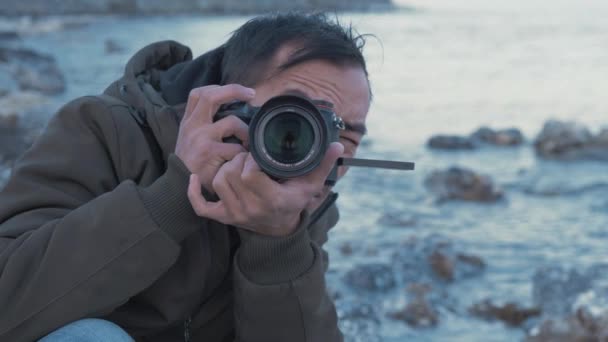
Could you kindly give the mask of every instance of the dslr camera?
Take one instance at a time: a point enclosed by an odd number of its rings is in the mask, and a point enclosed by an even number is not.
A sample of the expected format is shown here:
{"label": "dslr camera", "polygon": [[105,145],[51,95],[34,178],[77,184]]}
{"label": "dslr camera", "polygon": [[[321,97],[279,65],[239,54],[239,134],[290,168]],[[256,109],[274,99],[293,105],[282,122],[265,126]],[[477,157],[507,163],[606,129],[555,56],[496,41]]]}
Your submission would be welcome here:
{"label": "dslr camera", "polygon": [[[339,132],[346,128],[343,121],[333,110],[333,104],[318,100],[311,100],[297,95],[282,95],[271,98],[260,107],[251,106],[244,102],[236,102],[221,106],[219,110],[214,117],[214,122],[230,115],[235,115],[249,126],[249,149],[254,159],[263,171],[271,177],[278,180],[301,176],[310,172],[321,163],[330,144],[339,140]],[[413,170],[414,163],[348,158],[340,158],[328,177],[326,181],[326,185],[334,185],[337,180],[337,165],[378,167],[407,170]],[[231,137],[224,140],[228,142],[241,143],[237,138]]]}

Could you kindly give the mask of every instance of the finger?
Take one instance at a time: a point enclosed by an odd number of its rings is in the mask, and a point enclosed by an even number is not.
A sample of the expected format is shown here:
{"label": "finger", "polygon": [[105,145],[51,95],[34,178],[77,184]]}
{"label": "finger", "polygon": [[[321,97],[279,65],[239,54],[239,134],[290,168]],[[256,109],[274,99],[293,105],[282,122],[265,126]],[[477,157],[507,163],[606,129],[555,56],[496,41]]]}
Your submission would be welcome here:
{"label": "finger", "polygon": [[240,153],[246,152],[245,148],[239,144],[217,142],[213,142],[209,148],[213,151],[213,154],[218,156],[224,161],[229,161],[233,159],[237,155]]}
{"label": "finger", "polygon": [[217,195],[222,203],[225,209],[226,218],[230,218],[230,222],[224,221],[221,222],[227,224],[234,222],[235,216],[235,210],[239,210],[240,204],[237,194],[231,186],[230,181],[230,176],[228,170],[229,164],[225,163],[219,170],[215,176],[212,181],[212,186],[213,190]]}
{"label": "finger", "polygon": [[200,98],[201,94],[203,94],[211,89],[219,87],[219,85],[207,85],[209,86],[200,87],[192,89],[189,94],[186,107],[185,109],[184,120],[188,119],[192,114],[194,109],[198,103]]}
{"label": "finger", "polygon": [[242,143],[247,148],[249,139],[248,129],[248,125],[240,119],[234,115],[230,115],[214,123],[214,132],[216,139],[220,140],[227,137],[233,136],[237,137]]}
{"label": "finger", "polygon": [[221,86],[204,90],[200,93],[198,102],[192,113],[191,119],[200,124],[213,122],[213,117],[216,113],[221,105],[227,103],[234,101],[249,101],[255,96],[255,89],[245,87],[237,84],[231,84],[229,85]]}
{"label": "finger", "polygon": [[337,142],[332,142],[328,148],[323,159],[319,165],[310,173],[302,177],[295,178],[289,181],[298,182],[302,182],[319,185],[324,185],[325,181],[329,175],[331,171],[336,164],[337,159],[342,155],[344,151],[344,147],[341,143]]}
{"label": "finger", "polygon": [[264,194],[271,193],[276,193],[276,187],[280,185],[273,180],[265,173],[261,169],[253,157],[251,153],[247,153],[245,160],[241,177],[242,183],[252,192],[259,197],[264,197]]}
{"label": "finger", "polygon": [[197,175],[193,174],[190,177],[187,195],[194,211],[199,216],[215,220],[220,222],[224,222],[228,216],[225,207],[221,201],[215,202],[209,202],[204,199],[201,192],[201,184]]}
{"label": "finger", "polygon": [[[241,175],[247,154],[248,153],[240,153],[231,160],[222,165],[215,178],[214,177],[214,182],[217,178],[219,187],[216,192],[219,197],[223,200],[229,210],[233,208],[242,212],[242,198],[246,192],[242,182],[241,181]],[[225,193],[225,197],[221,196]]]}

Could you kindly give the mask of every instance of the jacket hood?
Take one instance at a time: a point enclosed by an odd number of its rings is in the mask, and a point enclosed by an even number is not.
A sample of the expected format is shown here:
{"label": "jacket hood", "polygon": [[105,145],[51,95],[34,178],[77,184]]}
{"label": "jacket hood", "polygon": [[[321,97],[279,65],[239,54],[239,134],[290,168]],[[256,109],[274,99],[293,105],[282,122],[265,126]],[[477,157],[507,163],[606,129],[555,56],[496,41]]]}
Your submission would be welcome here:
{"label": "jacket hood", "polygon": [[219,84],[221,77],[221,67],[224,48],[221,46],[202,55],[193,60],[191,48],[174,41],[161,41],[147,46],[138,51],[128,62],[123,76],[108,87],[103,93],[120,100],[129,106],[132,113],[137,115],[136,119],[141,120],[150,126],[162,150],[165,160],[173,150],[175,145],[179,124],[190,90],[196,87],[213,84]]}

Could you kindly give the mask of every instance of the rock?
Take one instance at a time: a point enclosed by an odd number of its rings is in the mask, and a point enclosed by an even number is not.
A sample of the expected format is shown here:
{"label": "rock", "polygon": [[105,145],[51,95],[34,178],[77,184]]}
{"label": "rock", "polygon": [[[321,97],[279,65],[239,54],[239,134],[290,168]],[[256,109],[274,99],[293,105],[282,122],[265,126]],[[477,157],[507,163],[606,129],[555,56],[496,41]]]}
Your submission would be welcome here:
{"label": "rock", "polygon": [[533,278],[533,298],[539,305],[543,313],[542,321],[528,332],[527,341],[532,342],[557,341],[608,341],[608,264],[597,264],[589,268],[580,270],[567,269],[557,266],[549,266],[538,269]]}
{"label": "rock", "polygon": [[0,41],[6,41],[17,40],[20,38],[18,32],[14,31],[0,31]]}
{"label": "rock", "polygon": [[395,7],[390,0],[327,0],[322,2],[311,0],[300,0],[287,2],[278,0],[256,1],[221,0],[174,0],[170,1],[158,0],[77,0],[67,1],[29,0],[28,1],[0,2],[0,14],[11,16],[22,15],[32,15],[36,16],[47,15],[88,14],[159,14],[164,15],[178,13],[188,14],[203,13],[207,14],[228,13],[234,14],[239,13],[257,13],[286,10],[355,10],[360,11],[390,9]]}
{"label": "rock", "polygon": [[549,159],[575,160],[580,159],[601,160],[608,161],[608,140],[604,131],[600,132],[597,136],[593,136],[589,129],[583,125],[575,122],[564,122],[555,120],[551,120],[546,122],[542,130],[535,140],[534,145],[536,153],[541,157]]}
{"label": "rock", "polygon": [[475,148],[475,144],[470,138],[452,135],[437,135],[430,138],[427,144],[428,147],[433,149],[454,150],[471,150]]}
{"label": "rock", "polygon": [[31,50],[4,47],[0,47],[0,63],[4,62],[10,65],[12,70],[12,76],[17,82],[21,90],[31,90],[38,91],[44,94],[53,95],[61,93],[65,90],[66,84],[65,79],[58,67],[53,57],[35,52]]}
{"label": "rock", "polygon": [[493,182],[489,176],[477,174],[471,170],[459,167],[452,167],[446,170],[435,171],[425,178],[424,186],[435,195],[439,201],[456,199],[460,200],[480,202],[494,202],[499,200],[503,197],[503,193]]}
{"label": "rock", "polygon": [[541,313],[540,309],[536,308],[523,308],[514,303],[507,303],[501,306],[493,304],[491,300],[487,299],[483,301],[475,304],[469,308],[469,312],[473,315],[490,321],[497,319],[504,322],[509,325],[516,327],[520,325],[530,318],[539,316]]}
{"label": "rock", "polygon": [[566,318],[548,319],[544,321],[530,332],[526,340],[528,342],[557,342],[586,341],[593,342],[608,341],[608,312],[598,317],[591,316],[583,310],[577,310],[576,313]]}
{"label": "rock", "polygon": [[492,129],[487,127],[482,127],[470,135],[470,139],[478,141],[489,144],[501,146],[512,146],[521,145],[524,140],[523,135],[519,129],[513,128],[497,130]]}
{"label": "rock", "polygon": [[449,257],[440,251],[436,250],[428,257],[428,262],[435,274],[445,281],[453,281],[454,277],[454,261]]}
{"label": "rock", "polygon": [[417,223],[417,219],[412,215],[407,216],[390,213],[386,213],[377,220],[378,224],[387,226],[400,227],[414,227]]}
{"label": "rock", "polygon": [[357,289],[369,291],[384,291],[392,289],[396,286],[396,283],[392,268],[388,265],[378,263],[366,264],[356,266],[347,272],[343,280],[350,286]]}
{"label": "rock", "polygon": [[404,242],[392,256],[393,263],[406,283],[420,283],[422,282],[432,284],[439,283],[441,285],[464,279],[470,278],[481,274],[485,268],[485,264],[482,259],[476,256],[467,254],[460,251],[446,238],[436,235],[431,235],[422,239],[412,238]]}
{"label": "rock", "polygon": [[411,298],[404,308],[395,312],[389,314],[389,317],[406,322],[409,325],[413,327],[432,327],[437,325],[439,321],[439,314],[427,298],[427,294],[431,291],[431,287],[426,284],[411,284],[407,290],[411,295]]}
{"label": "rock", "polygon": [[110,39],[108,39],[104,42],[105,52],[107,54],[112,54],[121,53],[125,51],[124,47],[114,40]]}
{"label": "rock", "polygon": [[344,242],[346,243],[341,244],[339,248],[339,250],[343,256],[349,256],[353,254],[354,250],[352,244],[349,242]]}
{"label": "rock", "polygon": [[515,146],[523,144],[524,138],[520,130],[513,128],[494,130],[488,127],[482,127],[477,130],[468,136],[448,135],[436,135],[430,138],[426,146],[433,149],[456,150],[472,150],[484,144],[487,144],[499,146]]}

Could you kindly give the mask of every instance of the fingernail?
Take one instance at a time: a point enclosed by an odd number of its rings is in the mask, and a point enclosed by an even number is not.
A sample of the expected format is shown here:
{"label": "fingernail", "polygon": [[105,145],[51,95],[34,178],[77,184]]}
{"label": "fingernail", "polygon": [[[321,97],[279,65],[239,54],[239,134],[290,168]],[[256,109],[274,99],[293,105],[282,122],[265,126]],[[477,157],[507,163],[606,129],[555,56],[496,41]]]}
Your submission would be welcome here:
{"label": "fingernail", "polygon": [[247,88],[247,95],[251,97],[255,96],[255,90],[252,88]]}

